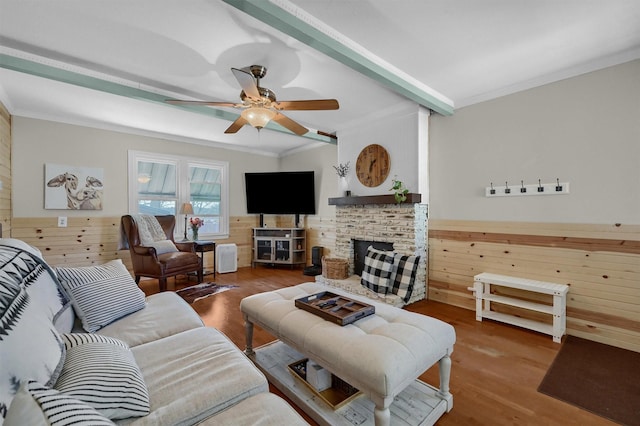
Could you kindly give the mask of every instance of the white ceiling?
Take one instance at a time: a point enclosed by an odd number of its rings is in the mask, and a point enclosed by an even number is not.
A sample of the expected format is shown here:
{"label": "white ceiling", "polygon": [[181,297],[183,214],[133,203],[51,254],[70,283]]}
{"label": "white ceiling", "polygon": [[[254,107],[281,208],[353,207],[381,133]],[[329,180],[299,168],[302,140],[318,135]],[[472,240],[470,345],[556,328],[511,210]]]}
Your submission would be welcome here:
{"label": "white ceiling", "polygon": [[[152,97],[238,102],[240,89],[229,68],[259,64],[267,66],[269,72],[260,84],[274,91],[279,100],[337,98],[341,105],[338,111],[293,111],[285,114],[311,129],[332,133],[361,124],[419,100],[388,86],[389,81],[399,80],[401,89],[418,92],[457,108],[631,60],[640,58],[640,0],[277,0],[93,0],[0,0],[0,99],[12,115],[52,120],[276,155],[283,155],[318,143],[325,138],[307,138],[267,129],[258,132],[247,126],[231,136],[223,133],[238,112],[229,108],[196,112],[168,105]],[[303,25],[303,39],[318,28],[331,37],[329,56],[288,35],[274,27],[268,12],[274,8],[294,14],[283,18],[285,31],[296,36]],[[334,58],[346,49],[346,64]],[[371,68],[381,67],[384,71],[372,76]]]}

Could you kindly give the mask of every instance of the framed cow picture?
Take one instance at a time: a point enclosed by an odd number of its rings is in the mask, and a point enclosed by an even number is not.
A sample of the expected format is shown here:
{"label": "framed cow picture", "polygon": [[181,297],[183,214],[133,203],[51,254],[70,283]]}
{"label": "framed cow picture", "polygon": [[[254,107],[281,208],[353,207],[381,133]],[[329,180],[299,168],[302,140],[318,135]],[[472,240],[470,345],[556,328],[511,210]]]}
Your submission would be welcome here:
{"label": "framed cow picture", "polygon": [[100,168],[81,167],[53,164],[45,164],[45,209],[82,210],[102,210],[103,206],[103,187],[104,169]]}

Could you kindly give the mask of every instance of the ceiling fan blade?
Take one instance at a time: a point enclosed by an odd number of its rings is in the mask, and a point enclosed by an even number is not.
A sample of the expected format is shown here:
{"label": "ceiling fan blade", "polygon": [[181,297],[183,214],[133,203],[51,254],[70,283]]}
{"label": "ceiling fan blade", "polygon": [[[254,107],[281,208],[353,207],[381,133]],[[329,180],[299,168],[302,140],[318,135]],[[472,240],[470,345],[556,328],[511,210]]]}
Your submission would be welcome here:
{"label": "ceiling fan blade", "polygon": [[246,120],[241,116],[240,116],[226,129],[224,133],[228,134],[229,133],[235,133],[246,124],[248,124],[247,120]]}
{"label": "ceiling fan blade", "polygon": [[214,106],[237,107],[240,105],[236,103],[226,102],[200,101],[182,100],[170,100],[172,99],[164,101],[173,105],[191,105]]}
{"label": "ceiling fan blade", "polygon": [[275,117],[272,120],[296,134],[300,136],[306,134],[308,131],[308,129],[291,119],[280,113],[277,113]]}
{"label": "ceiling fan blade", "polygon": [[276,109],[281,110],[334,110],[339,109],[339,104],[337,100],[333,99],[323,99],[319,100],[305,100],[283,101],[275,102],[273,105]]}
{"label": "ceiling fan blade", "polygon": [[259,100],[261,99],[260,93],[259,93],[255,79],[251,73],[247,71],[240,69],[235,68],[231,68],[232,72],[242,88],[246,96],[252,99]]}

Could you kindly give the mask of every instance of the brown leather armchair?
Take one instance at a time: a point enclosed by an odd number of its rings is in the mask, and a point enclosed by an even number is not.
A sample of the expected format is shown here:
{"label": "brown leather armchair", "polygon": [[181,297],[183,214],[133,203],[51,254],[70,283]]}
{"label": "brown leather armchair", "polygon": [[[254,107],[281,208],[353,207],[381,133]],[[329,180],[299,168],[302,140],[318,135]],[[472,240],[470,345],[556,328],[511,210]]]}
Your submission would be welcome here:
{"label": "brown leather armchair", "polygon": [[197,274],[199,284],[203,279],[203,269],[201,259],[196,253],[193,242],[175,242],[173,237],[175,225],[175,215],[155,216],[165,233],[168,240],[173,241],[179,251],[162,254],[158,255],[153,247],[141,247],[137,226],[131,215],[126,215],[122,217],[122,224],[128,243],[135,276],[135,281],[139,284],[140,276],[158,278],[160,291],[167,291],[167,277],[194,272]]}

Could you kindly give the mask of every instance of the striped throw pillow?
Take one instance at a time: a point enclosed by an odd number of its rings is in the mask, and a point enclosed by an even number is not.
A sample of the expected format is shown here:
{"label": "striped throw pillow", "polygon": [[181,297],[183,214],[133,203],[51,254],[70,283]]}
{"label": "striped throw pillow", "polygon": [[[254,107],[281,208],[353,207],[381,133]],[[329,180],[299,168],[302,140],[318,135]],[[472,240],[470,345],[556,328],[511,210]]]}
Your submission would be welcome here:
{"label": "striped throw pillow", "polygon": [[70,297],[77,316],[81,319],[84,329],[89,332],[94,332],[120,318],[137,311],[145,307],[145,295],[139,288],[120,259],[116,259],[101,265],[86,267],[69,268],[65,267],[56,268],[56,272],[63,287]]}
{"label": "striped throw pillow", "polygon": [[361,277],[361,284],[365,287],[379,294],[387,294],[390,287],[390,277],[393,266],[394,253],[382,251],[369,246],[364,261],[364,266]]}
{"label": "striped throw pillow", "polygon": [[114,338],[93,334],[70,333],[62,336],[67,351],[64,367],[54,387],[58,391],[86,403],[108,418],[113,419],[146,416],[150,410],[149,395],[141,373],[133,355],[126,343]]}
{"label": "striped throw pillow", "polygon": [[45,386],[33,380],[23,382],[11,404],[4,422],[4,426],[21,426],[25,425],[34,426],[110,426],[115,424],[100,414],[90,406],[83,402]]}

